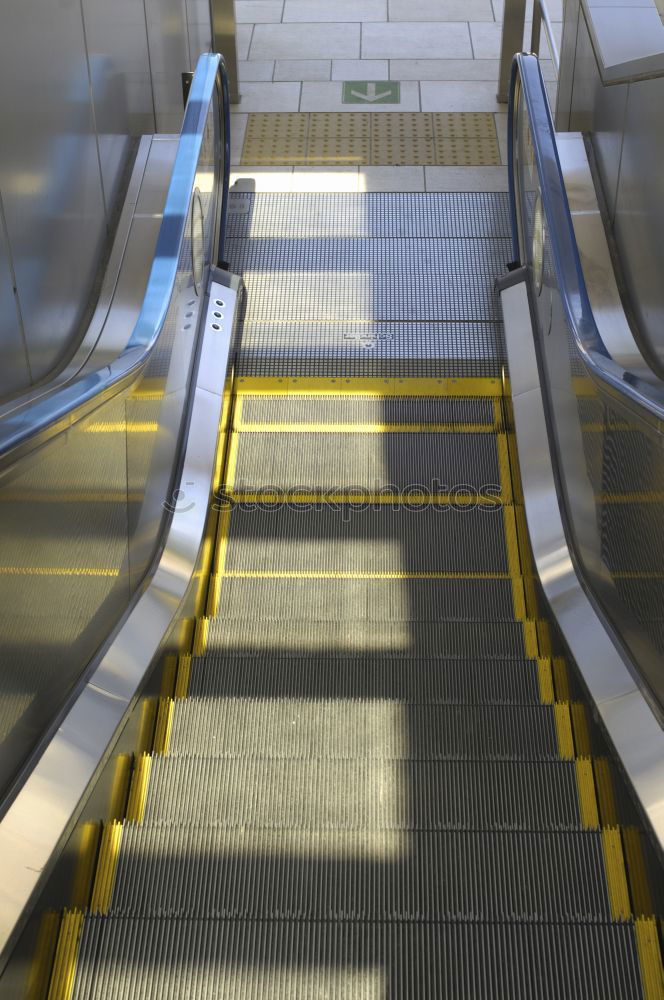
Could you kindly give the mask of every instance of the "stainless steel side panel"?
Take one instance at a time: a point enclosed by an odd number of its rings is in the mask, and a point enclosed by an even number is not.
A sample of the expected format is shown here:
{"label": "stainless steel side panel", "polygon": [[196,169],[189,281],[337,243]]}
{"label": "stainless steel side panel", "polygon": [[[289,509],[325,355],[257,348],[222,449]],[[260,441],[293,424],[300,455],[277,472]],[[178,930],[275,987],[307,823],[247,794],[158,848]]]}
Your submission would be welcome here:
{"label": "stainless steel side panel", "polygon": [[2,347],[2,364],[0,368],[0,395],[8,395],[29,383],[30,373],[21,324],[21,320],[17,307],[17,301],[14,294],[10,260],[2,212],[2,207],[0,201],[0,343]]}
{"label": "stainless steel side panel", "polygon": [[224,301],[223,319],[213,319],[211,313],[220,309],[212,304],[204,318],[203,341],[181,476],[179,496],[155,574],[116,634],[108,649],[0,823],[0,850],[4,876],[0,888],[0,963],[8,955],[32,900],[45,881],[61,844],[76,820],[78,806],[103,762],[114,735],[132,708],[149,667],[186,594],[197,561],[210,502],[218,433],[232,337],[237,315],[240,280],[227,276],[231,287],[211,282],[210,299]]}
{"label": "stainless steel side panel", "polygon": [[502,290],[500,294],[508,353],[516,433],[529,534],[539,578],[556,621],[577,665],[608,736],[612,742],[637,798],[651,825],[660,847],[664,847],[664,733],[583,589],[574,567],[567,542],[558,500],[526,286],[523,281]]}
{"label": "stainless steel side panel", "polygon": [[182,0],[144,0],[156,126],[157,132],[176,132],[181,126],[183,104],[181,74],[191,68],[187,34],[185,7]]}
{"label": "stainless steel side panel", "polygon": [[93,118],[80,0],[61,0],[57,3],[44,3],[37,0],[5,0],[2,6],[2,57],[0,61],[0,116],[3,144],[0,165],[0,185],[33,379],[39,379],[51,369],[80,322],[88,301],[106,227],[98,151]]}

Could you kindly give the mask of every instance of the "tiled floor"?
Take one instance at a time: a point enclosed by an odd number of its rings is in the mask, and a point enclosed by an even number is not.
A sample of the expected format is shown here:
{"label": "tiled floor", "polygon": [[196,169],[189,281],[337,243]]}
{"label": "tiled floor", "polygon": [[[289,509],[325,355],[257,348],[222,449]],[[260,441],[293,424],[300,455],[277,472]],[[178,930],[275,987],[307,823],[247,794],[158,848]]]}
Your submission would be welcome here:
{"label": "tiled floor", "polygon": [[[503,0],[236,0],[237,33],[241,102],[233,110],[232,133],[234,180],[240,188],[268,191],[332,191],[503,190],[507,189],[506,157],[506,107],[495,100]],[[342,83],[346,81],[401,81],[401,103],[366,105],[372,112],[484,112],[494,115],[502,166],[444,166],[426,159],[427,166],[375,164],[375,149],[371,157],[372,166],[263,166],[242,155],[249,115],[258,112],[357,112],[359,107],[342,102]],[[562,0],[547,0],[559,40]],[[553,91],[555,76],[551,61],[543,57],[543,72]],[[542,41],[542,56],[548,56],[546,41]],[[531,16],[532,0],[528,0],[527,17]],[[527,22],[525,38],[529,38],[531,24]]]}

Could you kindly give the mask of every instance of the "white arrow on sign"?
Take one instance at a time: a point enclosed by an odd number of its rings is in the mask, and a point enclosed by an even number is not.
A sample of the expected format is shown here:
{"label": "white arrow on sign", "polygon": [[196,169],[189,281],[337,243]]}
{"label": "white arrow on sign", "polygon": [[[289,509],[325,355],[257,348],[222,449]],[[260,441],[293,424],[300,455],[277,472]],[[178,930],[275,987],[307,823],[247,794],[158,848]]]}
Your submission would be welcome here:
{"label": "white arrow on sign", "polygon": [[366,87],[366,94],[356,90],[351,90],[351,95],[365,101],[374,102],[392,95],[392,88],[377,93],[376,83],[368,83]]}

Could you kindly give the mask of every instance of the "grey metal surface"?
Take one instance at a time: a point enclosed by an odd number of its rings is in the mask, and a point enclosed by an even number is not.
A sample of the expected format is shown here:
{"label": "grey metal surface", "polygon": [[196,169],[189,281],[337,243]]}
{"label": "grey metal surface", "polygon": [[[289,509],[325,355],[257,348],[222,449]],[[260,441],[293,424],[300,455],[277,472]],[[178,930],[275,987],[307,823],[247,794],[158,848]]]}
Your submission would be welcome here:
{"label": "grey metal surface", "polygon": [[0,378],[0,396],[7,396],[23,386],[29,384],[30,378],[29,364],[18,303],[14,293],[14,284],[2,207],[2,203],[0,198],[0,340],[3,346],[3,361]]}
{"label": "grey metal surface", "polygon": [[[502,925],[469,922],[430,925],[333,922],[310,923],[299,920],[238,922],[184,918],[170,922],[155,918],[88,918],[74,992],[75,1000],[105,1000],[137,995],[147,968],[151,979],[159,974],[159,995],[166,1000],[179,1000],[184,972],[197,964],[200,972],[189,988],[190,1000],[219,995],[255,1000],[268,996],[300,997],[322,995],[338,1000],[351,996],[371,1000],[388,995],[395,1000],[454,998],[458,995],[483,999],[504,996],[526,1000],[535,994],[543,1000],[618,996],[613,988],[619,982],[621,1000],[640,1000],[641,994],[633,928],[629,925],[588,926],[576,923],[561,924],[554,928],[512,922]],[[275,953],[292,957],[287,967],[275,962]],[[101,969],[96,955],[106,956]]]}
{"label": "grey metal surface", "polygon": [[548,440],[548,433],[525,285],[521,282],[501,292],[509,356],[520,360],[511,373],[514,414],[529,532],[535,560],[544,591],[567,644],[577,664],[600,717],[660,846],[664,843],[664,734],[653,712],[585,592],[577,575],[561,517]]}
{"label": "grey metal surface", "polygon": [[211,312],[205,318],[199,374],[193,393],[191,417],[180,478],[188,503],[179,507],[171,520],[163,551],[149,584],[121,626],[0,823],[0,854],[3,870],[0,898],[0,946],[5,957],[29,904],[53,862],[55,852],[74,821],[80,800],[105,756],[108,745],[134,701],[142,679],[185,594],[198,557],[210,496],[225,378],[237,305],[237,282],[228,288],[212,283],[212,297],[223,297],[228,306],[220,330],[212,329]]}
{"label": "grey metal surface", "polygon": [[229,82],[229,92],[231,103],[237,103],[240,99],[238,83],[235,1],[231,0],[209,0],[209,9],[212,39],[212,51],[221,53],[227,66]]}

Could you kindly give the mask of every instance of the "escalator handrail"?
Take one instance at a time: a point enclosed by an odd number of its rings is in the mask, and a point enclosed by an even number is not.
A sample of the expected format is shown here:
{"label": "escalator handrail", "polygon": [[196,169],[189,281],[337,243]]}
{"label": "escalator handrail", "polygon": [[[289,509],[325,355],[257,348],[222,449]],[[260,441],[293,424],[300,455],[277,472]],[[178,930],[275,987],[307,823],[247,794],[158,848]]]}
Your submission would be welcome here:
{"label": "escalator handrail", "polygon": [[203,54],[199,58],[190,89],[152,264],[140,313],[126,347],[113,362],[91,373],[85,374],[6,418],[0,424],[0,467],[10,464],[24,451],[40,445],[50,437],[73,425],[97,405],[115,396],[135,380],[147,363],[163,327],[174,290],[182,244],[186,236],[186,226],[210,106],[217,100],[222,121],[224,144],[224,161],[216,197],[222,203],[215,206],[215,217],[219,223],[218,256],[222,256],[227,206],[230,163],[228,88],[225,65],[220,54]]}
{"label": "escalator handrail", "polygon": [[615,362],[604,344],[594,317],[584,279],[555,138],[555,132],[545,86],[537,56],[518,52],[513,59],[508,110],[508,171],[514,260],[520,259],[514,143],[515,105],[519,84],[521,98],[526,102],[542,202],[547,224],[547,238],[550,244],[559,290],[569,329],[590,375],[657,420],[664,422],[664,388],[645,381]]}

